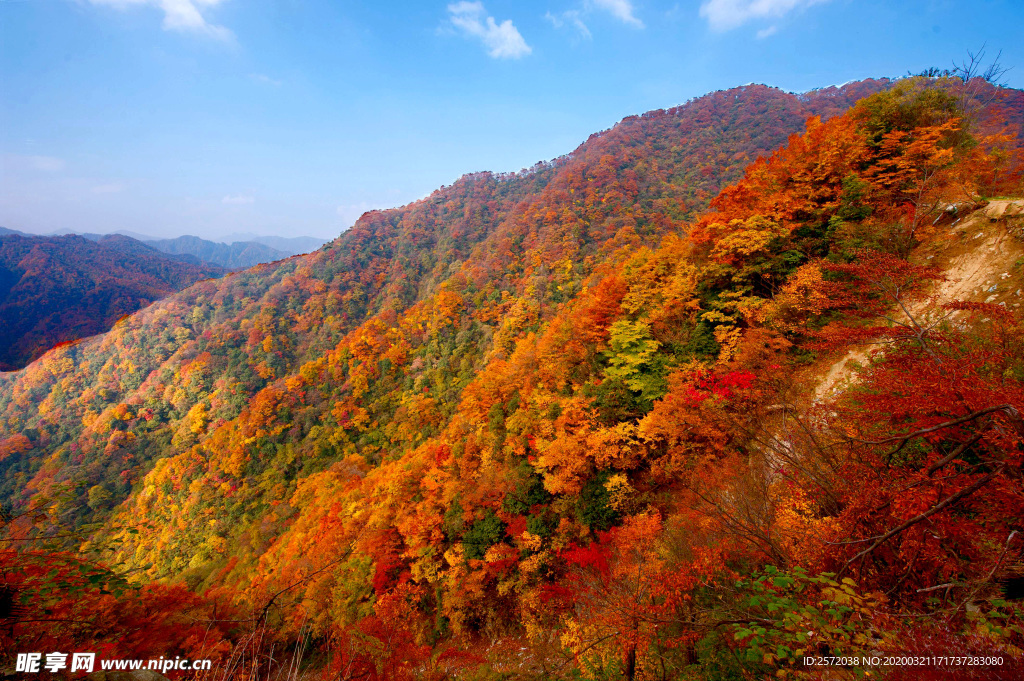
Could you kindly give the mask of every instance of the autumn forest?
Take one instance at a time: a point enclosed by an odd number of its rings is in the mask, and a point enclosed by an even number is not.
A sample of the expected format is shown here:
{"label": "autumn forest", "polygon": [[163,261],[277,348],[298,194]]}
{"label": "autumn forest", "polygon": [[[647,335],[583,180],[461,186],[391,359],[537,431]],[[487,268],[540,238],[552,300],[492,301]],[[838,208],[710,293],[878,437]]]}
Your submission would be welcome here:
{"label": "autumn forest", "polygon": [[[120,319],[106,333],[56,347],[20,371],[0,374],[0,677],[11,676],[17,651],[90,650],[107,657],[211,658],[211,672],[166,672],[171,679],[475,680],[1015,679],[1024,673],[1024,92],[956,74],[926,75],[867,81],[795,95],[758,84],[717,92],[673,108],[627,118],[566,155],[516,174],[471,174],[406,207],[365,213],[351,229],[315,252],[200,281]],[[863,664],[852,659],[952,655],[1001,660],[985,666]],[[805,659],[836,660],[822,670]]]}

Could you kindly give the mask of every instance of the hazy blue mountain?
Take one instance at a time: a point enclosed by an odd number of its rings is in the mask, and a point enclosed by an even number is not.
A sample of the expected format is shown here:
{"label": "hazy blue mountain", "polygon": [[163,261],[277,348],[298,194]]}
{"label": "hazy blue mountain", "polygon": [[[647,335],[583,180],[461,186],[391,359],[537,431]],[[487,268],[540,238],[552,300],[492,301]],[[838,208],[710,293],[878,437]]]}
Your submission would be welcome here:
{"label": "hazy blue mountain", "polygon": [[104,235],[101,239],[91,240],[78,235],[46,236],[24,236],[5,230],[0,236],[0,345],[0,371],[18,370],[55,345],[106,331],[122,316],[130,314],[171,293],[181,290],[202,279],[221,276],[226,270],[208,263],[189,262],[160,252],[135,239],[121,235]]}
{"label": "hazy blue mountain", "polygon": [[[247,232],[230,234],[217,240],[210,240],[190,235],[167,239],[156,239],[151,236],[126,230],[119,230],[113,234],[126,236],[144,243],[163,253],[174,256],[183,261],[198,264],[209,263],[230,269],[242,269],[256,265],[314,251],[331,240],[307,236],[289,237],[259,235]],[[60,236],[73,234],[98,242],[112,234],[84,233],[63,227],[45,236]],[[37,236],[0,227],[0,234],[16,234],[24,236]]]}
{"label": "hazy blue mountain", "polygon": [[206,240],[194,236],[186,235],[174,239],[148,240],[146,244],[164,253],[175,255],[190,255],[202,261],[230,269],[244,269],[258,264],[276,261],[289,257],[292,253],[281,251],[262,243],[251,241],[239,241],[228,244]]}
{"label": "hazy blue mountain", "polygon": [[234,241],[252,241],[264,244],[290,255],[297,255],[312,252],[331,240],[327,239],[306,236],[292,237],[268,236],[249,233],[234,233],[228,235],[223,239]]}

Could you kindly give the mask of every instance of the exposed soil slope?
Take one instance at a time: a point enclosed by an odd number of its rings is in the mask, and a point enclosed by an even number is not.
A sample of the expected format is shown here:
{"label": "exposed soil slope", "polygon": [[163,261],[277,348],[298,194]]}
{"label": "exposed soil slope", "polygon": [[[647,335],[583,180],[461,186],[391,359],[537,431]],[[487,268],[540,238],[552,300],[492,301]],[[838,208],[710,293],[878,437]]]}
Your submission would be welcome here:
{"label": "exposed soil slope", "polygon": [[[1024,198],[994,199],[980,206],[967,208],[965,215],[950,215],[935,226],[935,231],[912,256],[918,261],[937,265],[944,270],[945,279],[934,286],[930,300],[938,305],[959,301],[996,303],[1018,308],[1024,303]],[[861,346],[852,349],[840,359],[830,364],[813,395],[815,400],[825,399],[841,391],[854,375],[854,369],[868,360],[873,347]],[[937,323],[940,319],[920,319],[924,323]],[[923,307],[919,305],[910,312],[914,314]]]}

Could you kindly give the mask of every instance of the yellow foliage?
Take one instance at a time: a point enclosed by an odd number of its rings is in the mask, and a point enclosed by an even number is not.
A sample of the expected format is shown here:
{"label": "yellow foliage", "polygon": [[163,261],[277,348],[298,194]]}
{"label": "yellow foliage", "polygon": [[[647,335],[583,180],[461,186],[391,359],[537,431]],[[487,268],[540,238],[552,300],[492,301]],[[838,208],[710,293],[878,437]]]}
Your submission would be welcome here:
{"label": "yellow foliage", "polygon": [[637,491],[631,486],[625,473],[616,473],[607,480],[604,485],[610,496],[610,506],[618,512],[627,512],[632,505],[633,498]]}
{"label": "yellow foliage", "polygon": [[190,409],[186,416],[186,421],[189,430],[193,435],[198,435],[205,431],[210,419],[205,403],[199,402]]}

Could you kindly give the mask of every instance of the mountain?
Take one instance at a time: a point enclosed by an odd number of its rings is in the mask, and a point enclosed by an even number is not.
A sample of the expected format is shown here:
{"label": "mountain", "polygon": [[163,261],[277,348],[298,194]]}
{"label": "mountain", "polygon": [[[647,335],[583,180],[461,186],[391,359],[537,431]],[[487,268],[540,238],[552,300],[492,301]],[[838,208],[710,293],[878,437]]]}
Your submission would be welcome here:
{"label": "mountain", "polygon": [[182,263],[165,256],[137,241],[124,236],[107,236],[97,243],[79,236],[39,237],[4,233],[0,237],[0,318],[4,319],[0,332],[0,370],[8,371],[21,368],[54,346],[106,331],[120,318],[199,280],[222,275],[224,270],[215,266]]}
{"label": "mountain", "polygon": [[[155,239],[139,233],[122,231],[113,234],[81,233],[66,228],[48,235],[53,236],[76,234],[92,241],[100,241],[111,236],[123,236],[142,242],[151,248],[171,256],[175,259],[197,265],[210,264],[229,269],[242,269],[312,251],[322,246],[326,240],[309,237],[291,237],[261,236],[253,234],[237,234],[228,236],[231,242],[213,241],[187,235],[171,239]],[[11,230],[5,230],[0,233],[12,233],[33,236]]]}
{"label": "mountain", "polygon": [[206,240],[193,236],[186,235],[172,239],[146,240],[147,245],[161,252],[173,255],[186,255],[194,257],[201,261],[214,264],[227,269],[242,269],[286,258],[293,254],[272,248],[265,244],[253,241],[235,242],[228,244]]}
{"label": "mountain", "polygon": [[90,233],[86,232],[78,233],[69,231],[64,233],[80,236],[94,242],[100,242],[127,252],[151,255],[155,253],[161,253],[165,258],[176,261],[198,266],[225,269],[215,263],[209,262],[189,253],[174,253],[162,251],[154,247],[148,238],[139,238],[140,234],[120,232],[110,234]]}
{"label": "mountain", "polygon": [[253,241],[267,245],[279,251],[286,252],[289,256],[308,253],[318,249],[330,240],[306,236],[294,237],[267,236],[250,233],[235,233],[224,236],[224,240],[239,241]]}
{"label": "mountain", "polygon": [[[803,657],[961,654],[1005,660],[1005,679],[1017,672],[1024,612],[1011,596],[1021,549],[1024,353],[1019,305],[1022,201],[986,198],[1024,193],[1019,143],[980,134],[983,121],[954,79],[861,82],[797,96],[759,85],[718,92],[672,109],[627,118],[565,156],[516,174],[474,173],[408,206],[369,214],[319,251],[196,284],[132,315],[102,336],[53,350],[19,373],[0,376],[0,486],[10,537],[36,548],[0,553],[10,576],[2,587],[26,607],[0,634],[6,649],[78,649],[101,644],[121,655],[214,658],[241,676],[298,669],[332,678],[763,678],[802,669]],[[44,615],[76,625],[29,624]]]}

